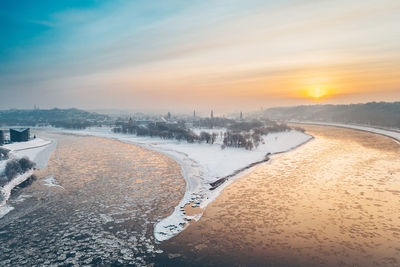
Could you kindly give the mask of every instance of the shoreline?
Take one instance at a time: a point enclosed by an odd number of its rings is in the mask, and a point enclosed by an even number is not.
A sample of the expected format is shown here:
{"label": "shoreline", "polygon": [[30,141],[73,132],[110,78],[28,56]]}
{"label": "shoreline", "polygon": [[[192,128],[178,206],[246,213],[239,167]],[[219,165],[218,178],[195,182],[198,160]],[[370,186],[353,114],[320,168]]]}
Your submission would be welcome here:
{"label": "shoreline", "polygon": [[[20,158],[27,157],[35,163],[35,167],[22,174],[20,174],[15,177],[10,181],[0,188],[0,193],[2,193],[4,197],[0,204],[0,219],[6,215],[6,214],[14,209],[13,207],[7,205],[7,202],[11,195],[13,189],[33,175],[35,169],[42,169],[46,167],[49,159],[57,144],[56,140],[43,138],[44,139],[40,138],[24,142],[15,143],[3,146],[4,147],[10,150],[10,154],[9,159],[16,159]],[[8,160],[1,164],[5,166],[5,165]]]}
{"label": "shoreline", "polygon": [[214,190],[220,186],[224,183],[230,178],[240,174],[248,169],[249,169],[256,166],[257,165],[270,161],[270,154],[267,154],[263,160],[252,163],[247,166],[244,167],[235,171],[231,174],[217,180],[217,181],[210,183],[211,187],[209,190]]}
{"label": "shoreline", "polygon": [[[91,128],[84,130],[65,130],[52,128],[56,132],[81,136],[89,136],[105,138],[139,146],[162,154],[168,156],[180,165],[182,175],[186,183],[185,194],[169,216],[166,217],[154,225],[154,235],[157,242],[162,242],[176,235],[188,227],[191,221],[198,221],[201,217],[207,205],[217,198],[221,191],[239,177],[241,177],[250,172],[260,164],[265,162],[265,155],[287,152],[296,148],[313,139],[311,135],[295,131],[291,131],[273,134],[264,137],[267,139],[263,149],[269,148],[268,151],[260,150],[250,151],[238,148],[222,150],[218,144],[211,145],[207,144],[192,144],[157,138],[139,137],[132,135],[111,132],[110,128]],[[201,211],[193,215],[187,215],[184,208],[189,204],[194,208],[200,207]],[[221,177],[229,177],[223,183],[211,190],[211,183],[221,179]]]}
{"label": "shoreline", "polygon": [[360,125],[343,124],[337,123],[322,122],[298,121],[290,121],[287,123],[292,124],[302,124],[309,125],[326,126],[337,127],[341,128],[350,129],[376,134],[391,138],[392,139],[396,142],[400,144],[400,131],[398,130],[392,130],[381,128],[364,126]]}

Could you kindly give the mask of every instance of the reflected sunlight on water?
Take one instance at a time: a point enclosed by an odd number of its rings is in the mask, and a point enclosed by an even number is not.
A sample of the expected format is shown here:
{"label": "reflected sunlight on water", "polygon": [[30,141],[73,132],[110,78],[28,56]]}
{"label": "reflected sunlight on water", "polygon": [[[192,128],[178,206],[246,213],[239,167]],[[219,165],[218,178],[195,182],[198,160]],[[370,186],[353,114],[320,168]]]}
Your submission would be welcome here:
{"label": "reflected sunlight on water", "polygon": [[196,264],[203,263],[260,265],[258,264],[325,265],[337,266],[339,264],[377,265],[400,265],[400,146],[390,138],[357,131],[330,127],[312,126],[301,126],[317,138],[308,144],[288,153],[274,156],[272,162],[260,166],[252,173],[240,179],[225,189],[219,198],[208,207],[200,221],[193,224],[181,234],[163,244],[163,249],[171,253],[182,253],[188,263]]}

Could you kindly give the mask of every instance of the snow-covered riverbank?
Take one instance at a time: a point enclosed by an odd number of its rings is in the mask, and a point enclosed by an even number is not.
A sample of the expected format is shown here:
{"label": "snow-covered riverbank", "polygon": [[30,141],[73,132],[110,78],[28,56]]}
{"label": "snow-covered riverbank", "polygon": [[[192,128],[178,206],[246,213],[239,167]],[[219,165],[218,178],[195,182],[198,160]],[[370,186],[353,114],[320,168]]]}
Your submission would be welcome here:
{"label": "snow-covered riverbank", "polygon": [[[2,146],[4,148],[10,150],[9,155],[10,160],[25,157],[29,158],[30,160],[34,162],[37,169],[41,169],[46,167],[48,161],[52,153],[56,146],[56,140],[48,140],[37,138],[26,142],[20,142],[9,144]],[[17,186],[23,182],[33,174],[32,170],[28,171],[15,177],[9,182],[2,187],[0,187],[0,192],[3,196],[0,202],[0,219],[14,208],[9,206],[6,203],[10,196],[12,189]],[[0,161],[0,172],[1,174],[4,170],[8,160]]]}
{"label": "snow-covered riverbank", "polygon": [[[73,134],[101,137],[139,145],[145,148],[160,152],[169,156],[179,163],[182,167],[182,173],[186,182],[186,191],[183,198],[172,214],[155,225],[154,233],[157,240],[160,241],[166,240],[180,232],[187,227],[190,220],[197,220],[202,216],[202,211],[193,215],[189,215],[185,214],[184,207],[189,204],[195,207],[199,207],[203,209],[213,200],[217,197],[220,192],[236,178],[243,175],[243,173],[234,176],[215,190],[210,190],[210,184],[220,178],[230,175],[236,171],[244,168],[255,162],[263,160],[268,153],[274,154],[284,152],[296,147],[310,140],[312,136],[296,131],[292,131],[270,134],[263,137],[265,142],[257,148],[251,151],[240,148],[229,148],[221,149],[221,142],[217,140],[216,144],[192,143],[182,142],[157,138],[143,137],[139,137],[132,135],[113,133],[110,128],[92,128],[84,130],[63,130],[61,131]],[[251,169],[244,171],[247,172],[251,171]],[[213,132],[220,131],[214,129]]]}
{"label": "snow-covered riverbank", "polygon": [[398,141],[400,141],[400,131],[398,130],[393,129],[393,130],[377,128],[366,126],[357,125],[345,124],[334,123],[322,122],[302,121],[290,121],[290,123],[305,124],[312,124],[317,125],[332,126],[346,128],[364,131],[378,134],[387,136],[397,140]]}

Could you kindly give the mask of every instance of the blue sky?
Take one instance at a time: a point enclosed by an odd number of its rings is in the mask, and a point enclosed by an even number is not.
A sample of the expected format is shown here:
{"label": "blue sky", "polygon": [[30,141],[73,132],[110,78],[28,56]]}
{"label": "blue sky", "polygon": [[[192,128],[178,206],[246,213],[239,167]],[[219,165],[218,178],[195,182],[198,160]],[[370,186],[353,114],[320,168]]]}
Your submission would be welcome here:
{"label": "blue sky", "polygon": [[399,99],[400,63],[400,2],[392,0],[337,1],[164,1],[25,1],[1,1],[0,9],[0,108],[29,108],[36,104],[44,107],[117,108],[146,109],[185,109],[219,107],[223,109],[235,109],[240,103],[244,110],[262,106],[302,104],[315,101],[306,95],[316,88],[327,95],[321,101],[336,103]]}

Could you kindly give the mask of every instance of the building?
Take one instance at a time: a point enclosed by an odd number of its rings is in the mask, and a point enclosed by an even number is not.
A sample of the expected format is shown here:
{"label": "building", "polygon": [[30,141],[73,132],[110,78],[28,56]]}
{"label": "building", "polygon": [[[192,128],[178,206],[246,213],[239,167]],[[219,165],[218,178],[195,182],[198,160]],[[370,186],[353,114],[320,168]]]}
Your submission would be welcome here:
{"label": "building", "polygon": [[130,116],[129,123],[128,121],[129,126],[133,126],[134,124],[134,123],[131,117]]}
{"label": "building", "polygon": [[3,145],[5,141],[5,137],[4,132],[3,130],[0,130],[0,145]]}
{"label": "building", "polygon": [[21,142],[28,141],[30,136],[30,129],[28,128],[10,128],[10,141],[13,142]]}

